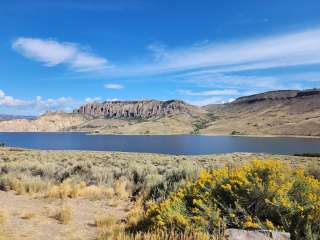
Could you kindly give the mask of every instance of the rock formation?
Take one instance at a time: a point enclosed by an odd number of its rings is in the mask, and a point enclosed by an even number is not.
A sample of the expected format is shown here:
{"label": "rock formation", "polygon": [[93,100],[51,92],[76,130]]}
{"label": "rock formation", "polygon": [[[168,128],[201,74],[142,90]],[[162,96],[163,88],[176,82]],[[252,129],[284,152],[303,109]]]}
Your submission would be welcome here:
{"label": "rock formation", "polygon": [[173,100],[167,101],[145,100],[140,101],[113,101],[100,103],[96,102],[87,104],[74,111],[76,113],[86,116],[97,118],[97,117],[112,118],[141,118],[145,119],[155,117],[163,117],[179,113],[191,113],[191,106],[187,105],[183,101]]}
{"label": "rock formation", "polygon": [[228,240],[290,240],[290,234],[286,232],[273,231],[267,230],[259,230],[251,231],[239,229],[227,229],[225,238]]}

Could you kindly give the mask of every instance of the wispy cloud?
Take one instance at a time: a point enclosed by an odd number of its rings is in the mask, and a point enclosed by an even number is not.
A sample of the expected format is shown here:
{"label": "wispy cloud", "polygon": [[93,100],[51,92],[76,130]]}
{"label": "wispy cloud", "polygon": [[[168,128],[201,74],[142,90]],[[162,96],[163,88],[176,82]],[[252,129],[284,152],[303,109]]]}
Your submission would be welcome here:
{"label": "wispy cloud", "polygon": [[85,101],[86,103],[97,102],[101,101],[101,98],[99,97],[92,97],[94,98],[90,97],[86,97],[88,98],[85,98]]}
{"label": "wispy cloud", "polygon": [[178,92],[183,95],[192,96],[222,96],[237,95],[239,94],[238,90],[234,89],[225,89],[221,90],[215,90],[201,91],[197,92],[190,90],[179,90]]}
{"label": "wispy cloud", "polygon": [[12,44],[12,48],[24,56],[28,58],[42,63],[48,67],[52,67],[58,65],[63,64],[67,66],[71,69],[79,72],[102,71],[111,66],[108,64],[108,60],[104,58],[95,55],[86,50],[78,44],[65,42],[59,42],[55,40],[50,39],[28,38],[24,38],[22,37],[15,40]]}
{"label": "wispy cloud", "polygon": [[112,83],[108,84],[106,84],[105,83],[104,88],[109,89],[119,90],[124,88],[124,86],[120,84]]}
{"label": "wispy cloud", "polygon": [[224,103],[226,102],[225,98],[217,96],[213,96],[215,97],[203,98],[205,99],[191,100],[186,100],[186,102],[188,102],[190,104],[198,106],[203,106],[211,104],[219,104]]}
{"label": "wispy cloud", "polygon": [[147,75],[167,73],[172,73],[182,71],[193,71],[202,69],[209,69],[217,73],[240,71],[294,66],[312,64],[320,64],[320,28],[314,28],[314,29],[302,31],[251,39],[234,41],[221,43],[217,42],[212,42],[176,49],[172,49],[154,46],[151,47],[152,51],[156,53],[152,63],[142,62],[125,66],[119,66],[113,70],[113,74],[118,75]]}

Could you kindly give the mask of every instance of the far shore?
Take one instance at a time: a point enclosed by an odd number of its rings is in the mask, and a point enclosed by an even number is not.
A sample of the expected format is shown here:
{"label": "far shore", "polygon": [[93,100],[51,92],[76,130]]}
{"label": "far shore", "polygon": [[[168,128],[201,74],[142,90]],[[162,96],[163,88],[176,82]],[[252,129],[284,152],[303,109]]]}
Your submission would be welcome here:
{"label": "far shore", "polygon": [[22,132],[14,131],[0,131],[0,133],[57,133],[55,134],[62,133],[85,133],[89,135],[115,135],[142,136],[176,136],[183,135],[206,136],[210,136],[237,137],[249,137],[270,138],[312,138],[316,139],[320,138],[320,136],[316,136],[296,135],[281,135],[259,134],[235,134],[235,135],[224,133],[202,133],[198,134],[186,133],[173,134],[159,133],[152,133],[148,134],[142,133],[102,133],[98,132],[78,131],[26,131]]}

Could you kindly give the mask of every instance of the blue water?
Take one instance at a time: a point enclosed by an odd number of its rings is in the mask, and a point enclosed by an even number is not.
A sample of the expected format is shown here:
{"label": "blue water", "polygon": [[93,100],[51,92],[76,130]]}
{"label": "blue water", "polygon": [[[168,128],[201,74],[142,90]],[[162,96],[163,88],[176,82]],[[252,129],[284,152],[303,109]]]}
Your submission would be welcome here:
{"label": "blue water", "polygon": [[273,138],[224,136],[210,136],[188,135],[159,136],[157,135],[152,136],[120,135],[88,135],[84,133],[0,133],[0,142],[4,143],[8,146],[49,150],[83,150],[106,151],[141,152],[157,153],[182,155],[193,155],[214,154],[236,152],[249,152],[260,153],[283,154],[310,153],[320,153],[320,138],[299,138],[281,137]]}

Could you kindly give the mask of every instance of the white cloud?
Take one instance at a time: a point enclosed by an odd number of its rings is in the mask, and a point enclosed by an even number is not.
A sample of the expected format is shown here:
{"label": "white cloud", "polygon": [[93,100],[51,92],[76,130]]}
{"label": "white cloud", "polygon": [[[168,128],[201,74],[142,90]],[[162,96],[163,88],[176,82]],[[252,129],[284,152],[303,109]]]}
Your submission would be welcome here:
{"label": "white cloud", "polygon": [[18,99],[16,99],[11,96],[7,96],[4,92],[5,91],[0,90],[0,106],[7,106],[14,107],[21,106],[25,106],[31,103],[30,102],[30,101]]}
{"label": "white cloud", "polygon": [[179,90],[178,92],[183,95],[194,96],[224,96],[233,95],[237,95],[239,94],[238,90],[234,89],[224,89],[222,90],[210,90],[198,92],[196,92],[189,90]]}
{"label": "white cloud", "polygon": [[107,89],[113,89],[117,90],[125,88],[124,87],[124,86],[120,84],[110,83],[111,84],[106,84],[103,86]]}
{"label": "white cloud", "polygon": [[87,97],[86,99],[85,97],[85,102],[88,103],[101,101],[101,98],[97,97],[91,98],[92,97]]}
{"label": "white cloud", "polygon": [[202,106],[210,104],[220,104],[225,102],[224,98],[220,97],[210,97],[208,98],[207,98],[199,100],[186,100],[186,102],[190,103],[188,104],[192,104],[198,106]]}
{"label": "white cloud", "polygon": [[1,89],[0,91],[0,106],[3,110],[3,108],[9,109],[13,111],[18,114],[21,113],[34,115],[43,112],[50,111],[63,110],[68,111],[80,104],[71,97],[62,97],[53,99],[53,98],[44,99],[43,97],[39,96],[35,97],[34,99],[28,100],[21,99],[15,98],[11,96],[6,95]]}
{"label": "white cloud", "polygon": [[112,99],[107,99],[106,101],[110,102],[119,101],[119,99],[118,98],[114,98]]}
{"label": "white cloud", "polygon": [[1,89],[0,91],[0,99],[4,97],[5,95],[5,94]]}
{"label": "white cloud", "polygon": [[100,71],[104,70],[109,67],[107,59],[97,56],[85,50],[77,44],[73,43],[60,42],[50,39],[28,38],[18,38],[12,43],[12,48],[26,57],[42,63],[46,66],[51,67],[61,64],[64,64],[76,71],[82,72],[85,71]]}
{"label": "white cloud", "polygon": [[217,73],[236,71],[263,69],[313,64],[320,64],[320,28],[314,28],[314,29],[258,38],[221,43],[210,42],[198,45],[175,49],[162,48],[152,47],[151,49],[157,53],[153,62],[149,63],[143,62],[115,68],[112,74],[121,75],[148,75],[184,71],[192,71],[202,69],[209,69]]}

